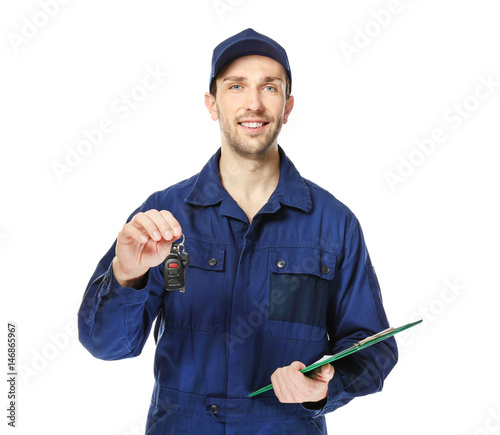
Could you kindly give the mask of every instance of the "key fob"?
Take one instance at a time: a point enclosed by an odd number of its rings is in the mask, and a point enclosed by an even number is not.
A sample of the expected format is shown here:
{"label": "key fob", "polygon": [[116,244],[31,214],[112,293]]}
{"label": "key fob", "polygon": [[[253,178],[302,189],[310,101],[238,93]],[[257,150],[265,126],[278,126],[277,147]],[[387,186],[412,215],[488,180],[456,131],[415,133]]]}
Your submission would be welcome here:
{"label": "key fob", "polygon": [[185,292],[185,270],[189,265],[189,256],[186,251],[181,252],[178,244],[172,244],[170,253],[165,260],[164,265],[164,286],[165,290],[170,291],[178,290],[181,292]]}

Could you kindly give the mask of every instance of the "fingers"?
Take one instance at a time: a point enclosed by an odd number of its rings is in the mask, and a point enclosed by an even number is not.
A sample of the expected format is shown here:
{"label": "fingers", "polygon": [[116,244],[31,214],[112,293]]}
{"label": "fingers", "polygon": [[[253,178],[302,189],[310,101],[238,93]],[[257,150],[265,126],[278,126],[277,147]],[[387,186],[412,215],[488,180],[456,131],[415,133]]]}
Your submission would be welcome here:
{"label": "fingers", "polygon": [[170,241],[174,238],[179,238],[182,232],[180,225],[178,222],[169,211],[163,210],[159,211],[155,210],[148,210],[145,214],[152,222],[156,227],[156,228],[151,236],[150,232],[150,236],[153,240],[158,241],[163,238],[168,241]]}
{"label": "fingers", "polygon": [[328,364],[323,366],[312,378],[306,376],[300,371],[306,367],[303,363],[296,361],[289,366],[280,368],[275,371],[271,377],[271,381],[277,397],[281,403],[302,403],[308,401],[318,401],[326,397],[329,381],[333,378],[334,370],[332,366]]}
{"label": "fingers", "polygon": [[309,372],[307,374],[308,377],[319,381],[324,381],[326,382],[330,380],[333,376],[335,371],[332,365],[330,364],[325,364],[321,366],[320,366]]}
{"label": "fingers", "polygon": [[286,367],[278,368],[271,377],[271,381],[277,397],[283,403],[298,403],[302,401],[302,390],[304,382],[304,374],[299,371],[306,367],[303,363],[297,361]]}
{"label": "fingers", "polygon": [[119,236],[121,235],[125,237],[125,241],[127,238],[131,238],[135,241],[141,244],[145,243],[149,240],[147,236],[137,227],[131,222],[125,224],[120,233]]}
{"label": "fingers", "polygon": [[160,211],[153,209],[143,212],[137,213],[129,223],[125,224],[122,230],[123,234],[132,238],[139,243],[144,244],[150,239],[157,242],[163,239],[170,242],[178,239],[182,233],[182,229],[179,223],[169,211],[165,210]]}
{"label": "fingers", "polygon": [[330,364],[326,364],[322,366],[321,365],[320,369],[316,375],[315,373],[314,379],[318,381],[324,382],[328,382],[333,378],[335,371],[334,367]]}

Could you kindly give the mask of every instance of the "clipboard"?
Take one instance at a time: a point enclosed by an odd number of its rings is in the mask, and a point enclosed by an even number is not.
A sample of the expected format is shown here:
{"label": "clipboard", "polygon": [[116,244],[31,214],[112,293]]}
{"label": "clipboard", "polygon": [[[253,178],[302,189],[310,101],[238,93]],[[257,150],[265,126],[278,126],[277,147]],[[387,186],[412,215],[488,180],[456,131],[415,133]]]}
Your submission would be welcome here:
{"label": "clipboard", "polygon": [[[380,342],[400,332],[422,323],[423,319],[395,328],[391,327],[355,343],[348,348],[331,356],[327,355],[314,363],[301,370],[302,373],[306,373],[324,365],[344,357]],[[253,397],[273,388],[272,384],[266,386],[249,394],[249,397]]]}

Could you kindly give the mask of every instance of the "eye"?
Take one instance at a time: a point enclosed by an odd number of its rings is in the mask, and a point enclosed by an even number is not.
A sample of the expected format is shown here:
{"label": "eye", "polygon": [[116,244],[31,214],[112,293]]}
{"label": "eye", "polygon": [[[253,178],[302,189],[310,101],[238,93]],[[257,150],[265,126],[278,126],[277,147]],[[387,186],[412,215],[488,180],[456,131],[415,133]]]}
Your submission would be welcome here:
{"label": "eye", "polygon": [[239,84],[234,84],[230,86],[230,89],[234,90],[238,90],[242,89],[242,86]]}
{"label": "eye", "polygon": [[276,87],[271,85],[267,85],[264,89],[268,91],[274,92],[278,90],[277,89]]}

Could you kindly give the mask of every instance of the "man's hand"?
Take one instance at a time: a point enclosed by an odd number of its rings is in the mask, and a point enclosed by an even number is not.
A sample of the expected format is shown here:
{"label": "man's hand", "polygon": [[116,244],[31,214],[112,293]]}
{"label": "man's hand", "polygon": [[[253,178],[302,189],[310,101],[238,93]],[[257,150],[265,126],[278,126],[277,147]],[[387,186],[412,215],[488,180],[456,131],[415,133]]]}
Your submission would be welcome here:
{"label": "man's hand", "polygon": [[278,399],[281,403],[292,403],[315,402],[319,401],[327,397],[329,381],[333,378],[335,370],[329,363],[314,370],[307,376],[299,371],[306,367],[302,362],[294,361],[291,365],[277,369],[270,378],[276,395]]}
{"label": "man's hand", "polygon": [[124,225],[117,238],[116,255],[113,261],[113,273],[119,284],[125,287],[133,287],[138,285],[149,269],[162,263],[170,252],[172,243],[180,237],[182,233],[181,226],[169,211],[164,210],[158,211],[153,209],[145,212],[137,213],[130,222]]}

